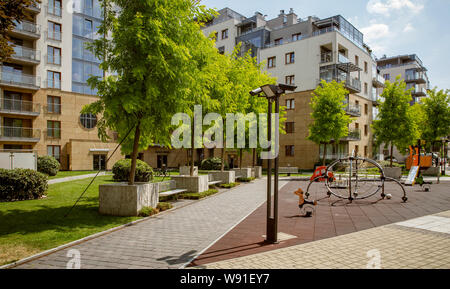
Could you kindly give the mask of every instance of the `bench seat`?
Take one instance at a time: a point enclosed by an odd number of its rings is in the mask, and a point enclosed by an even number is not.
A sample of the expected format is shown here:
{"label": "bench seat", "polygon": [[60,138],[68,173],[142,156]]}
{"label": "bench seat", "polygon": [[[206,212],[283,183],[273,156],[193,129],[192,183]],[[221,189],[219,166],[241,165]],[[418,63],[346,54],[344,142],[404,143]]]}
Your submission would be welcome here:
{"label": "bench seat", "polygon": [[162,196],[164,197],[174,195],[181,193],[187,192],[187,190],[185,189],[174,189],[176,190],[172,190],[159,193],[160,198]]}
{"label": "bench seat", "polygon": [[219,184],[223,182],[221,181],[210,181],[212,182],[208,182],[208,184],[209,186]]}

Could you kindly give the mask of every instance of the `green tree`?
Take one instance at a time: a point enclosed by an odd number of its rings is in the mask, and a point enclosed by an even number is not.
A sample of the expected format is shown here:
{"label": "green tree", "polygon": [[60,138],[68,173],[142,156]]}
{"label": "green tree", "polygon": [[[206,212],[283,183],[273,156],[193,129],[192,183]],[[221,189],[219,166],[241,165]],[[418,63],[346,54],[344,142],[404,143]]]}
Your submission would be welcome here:
{"label": "green tree", "polygon": [[450,135],[450,91],[438,90],[435,88],[427,92],[429,96],[423,99],[423,105],[422,105],[424,114],[423,127],[421,127],[422,131],[422,139],[424,140],[433,147],[436,141],[440,141],[440,137],[445,137]]}
{"label": "green tree", "polygon": [[385,87],[381,96],[382,98],[379,109],[378,119],[373,122],[372,127],[374,132],[375,142],[377,146],[383,144],[387,147],[390,147],[390,165],[392,168],[393,162],[393,150],[394,146],[401,150],[406,148],[414,142],[419,136],[419,132],[416,121],[414,120],[413,111],[411,108],[410,103],[412,99],[411,94],[411,89],[406,91],[406,85],[399,75],[394,82],[386,81]]}
{"label": "green tree", "polygon": [[[129,184],[134,184],[137,154],[139,150],[147,149],[149,145],[158,144],[170,147],[171,117],[178,112],[189,112],[198,99],[205,96],[205,89],[201,82],[203,80],[202,71],[208,60],[208,53],[212,52],[213,43],[202,34],[199,23],[211,18],[214,11],[207,9],[197,1],[187,0],[155,0],[139,1],[117,0],[104,0],[100,3],[105,10],[105,17],[99,29],[99,35],[104,35],[90,47],[97,57],[104,60],[100,66],[104,71],[115,72],[101,79],[92,77],[88,82],[98,90],[99,100],[83,109],[83,111],[101,115],[98,125],[99,135],[103,140],[108,138],[107,129],[118,132],[119,139],[123,140],[122,153],[132,153],[132,164]],[[124,139],[130,128],[134,130],[134,134]]]}
{"label": "green tree", "polygon": [[327,145],[333,140],[339,143],[340,139],[348,135],[348,126],[351,122],[351,118],[346,113],[344,109],[346,105],[345,102],[348,92],[344,87],[343,83],[338,83],[334,81],[328,83],[324,80],[322,80],[320,85],[314,90],[310,104],[312,111],[311,115],[313,122],[309,127],[309,134],[308,139],[319,145],[324,144],[323,157],[323,166],[326,162],[326,151]]}
{"label": "green tree", "polygon": [[32,19],[27,7],[34,5],[35,6],[42,1],[37,0],[7,0],[5,1],[0,1],[0,61],[4,61],[11,56],[14,52],[13,47],[10,43],[10,39],[8,33],[16,27],[16,22],[20,23],[24,20],[28,20]]}

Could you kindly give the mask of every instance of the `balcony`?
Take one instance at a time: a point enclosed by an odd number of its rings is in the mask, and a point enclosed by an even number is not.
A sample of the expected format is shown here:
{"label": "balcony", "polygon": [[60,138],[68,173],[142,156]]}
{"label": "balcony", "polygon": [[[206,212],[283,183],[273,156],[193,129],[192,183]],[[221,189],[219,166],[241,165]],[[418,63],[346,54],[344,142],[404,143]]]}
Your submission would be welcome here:
{"label": "balcony", "polygon": [[39,129],[35,129],[22,127],[8,127],[0,126],[0,141],[4,141],[25,142],[34,143],[39,142],[39,141],[41,137],[41,132]]}
{"label": "balcony", "polygon": [[332,53],[331,51],[329,52],[321,53],[321,63],[320,61],[321,65],[323,63],[328,63],[333,61]]}
{"label": "balcony", "polygon": [[37,14],[41,12],[41,4],[39,3],[32,3],[31,5],[27,7],[27,10],[35,14]]}
{"label": "balcony", "polygon": [[40,78],[32,75],[29,75],[21,73],[15,73],[7,72],[0,70],[0,84],[7,86],[14,87],[24,88],[27,89],[38,90],[40,87]]}
{"label": "balcony", "polygon": [[412,75],[406,75],[405,78],[405,82],[414,82],[418,84],[423,84],[427,83],[427,80],[425,78],[423,73],[416,73]]}
{"label": "balcony", "polygon": [[361,106],[359,105],[351,104],[347,104],[347,106],[343,109],[345,110],[347,114],[354,116],[358,116],[357,117],[361,116]]}
{"label": "balcony", "polygon": [[424,97],[428,94],[426,94],[426,90],[422,87],[418,88],[416,88],[416,89],[411,92],[413,93],[411,93],[413,97]]}
{"label": "balcony", "polygon": [[39,116],[40,112],[40,104],[29,101],[27,101],[8,99],[0,98],[0,113],[19,115],[30,116]]}
{"label": "balcony", "polygon": [[61,139],[61,129],[59,128],[48,128],[45,135],[46,137],[46,139]]}
{"label": "balcony", "polygon": [[349,132],[347,137],[342,138],[343,141],[357,141],[361,140],[361,130],[359,129],[349,129]]}
{"label": "balcony", "polygon": [[40,28],[40,26],[31,22],[25,21],[20,22],[22,23],[15,22],[15,26],[11,33],[15,36],[23,37],[23,38],[35,40],[40,38],[41,33]]}
{"label": "balcony", "polygon": [[11,57],[12,62],[22,64],[29,64],[36,65],[40,63],[40,51],[25,47],[17,45],[13,47],[14,51],[14,53]]}
{"label": "balcony", "polygon": [[385,80],[381,75],[377,74],[377,75],[373,77],[373,86],[377,88],[383,88],[385,85]]}
{"label": "balcony", "polygon": [[[351,93],[360,93],[361,91],[361,81],[355,78],[351,77],[347,78],[346,76],[339,75],[336,77],[326,78],[322,78],[327,82],[331,82],[334,80],[337,82],[344,82],[344,87]],[[320,80],[319,79],[318,84],[320,84]]]}

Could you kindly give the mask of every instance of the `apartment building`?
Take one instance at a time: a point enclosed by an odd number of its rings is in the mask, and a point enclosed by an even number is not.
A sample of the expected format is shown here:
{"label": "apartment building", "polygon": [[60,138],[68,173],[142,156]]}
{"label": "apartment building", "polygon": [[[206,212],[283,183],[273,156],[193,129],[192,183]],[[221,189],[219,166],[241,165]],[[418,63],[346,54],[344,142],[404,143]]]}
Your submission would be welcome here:
{"label": "apartment building", "polygon": [[408,89],[414,88],[412,94],[413,99],[410,103],[413,104],[420,101],[421,98],[427,96],[427,91],[430,87],[430,82],[427,73],[427,69],[421,60],[415,53],[411,55],[402,55],[391,57],[382,56],[382,58],[377,60],[378,69],[385,80],[395,81],[396,78],[399,74],[406,83]]}
{"label": "apartment building", "polygon": [[[264,68],[281,83],[296,85],[297,90],[282,97],[281,104],[287,108],[286,135],[280,135],[280,166],[296,166],[302,169],[312,169],[322,156],[323,147],[308,140],[308,126],[312,123],[310,106],[311,94],[322,79],[328,82],[335,80],[344,84],[349,93],[346,100],[346,112],[354,119],[349,127],[349,135],[338,142],[334,142],[327,147],[327,159],[334,159],[351,154],[354,150],[360,156],[373,157],[373,138],[370,126],[373,119],[373,115],[384,81],[379,72],[375,58],[370,49],[364,42],[363,34],[343,17],[339,15],[323,19],[312,16],[302,19],[298,17],[292,9],[287,14],[283,9],[275,19],[268,19],[258,11],[252,17],[247,17],[229,8],[225,8],[219,11],[219,15],[207,23],[203,29],[204,34],[215,36],[219,53],[232,53],[237,44],[242,43],[242,53],[249,51],[261,62],[265,63]],[[150,148],[143,158],[153,166],[164,164],[171,167],[186,163],[188,158],[186,153],[159,148]],[[198,149],[196,155],[196,161],[200,162],[203,158],[220,155],[220,150]],[[225,161],[232,167],[237,165],[238,150],[226,151]],[[249,165],[253,162],[253,155],[245,152],[242,164]]]}
{"label": "apartment building", "polygon": [[60,161],[62,170],[89,170],[101,168],[111,168],[115,161],[122,157],[119,152],[107,165],[106,160],[116,146],[116,142],[102,143],[98,137],[96,126],[98,116],[80,113],[84,105],[97,101],[96,91],[91,89],[86,82],[91,75],[103,77],[103,72],[99,67],[100,60],[85,48],[85,43],[91,42],[98,37],[96,31],[102,20],[102,11],[97,0],[42,0],[40,5],[28,7],[33,19],[18,23],[10,35],[16,53],[0,65],[0,150],[34,150],[40,155],[51,155]]}

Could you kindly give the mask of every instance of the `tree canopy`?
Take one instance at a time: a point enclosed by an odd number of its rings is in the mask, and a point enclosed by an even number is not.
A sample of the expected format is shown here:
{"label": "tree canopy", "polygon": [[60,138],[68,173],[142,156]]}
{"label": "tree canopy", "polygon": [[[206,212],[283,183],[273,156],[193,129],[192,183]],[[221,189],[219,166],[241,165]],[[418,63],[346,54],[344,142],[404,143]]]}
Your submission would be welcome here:
{"label": "tree canopy", "polygon": [[450,91],[439,90],[436,88],[428,91],[428,97],[423,98],[423,102],[422,106],[424,115],[423,119],[423,123],[420,128],[422,133],[421,138],[431,144],[436,141],[440,141],[441,137],[446,137],[450,135]]}

